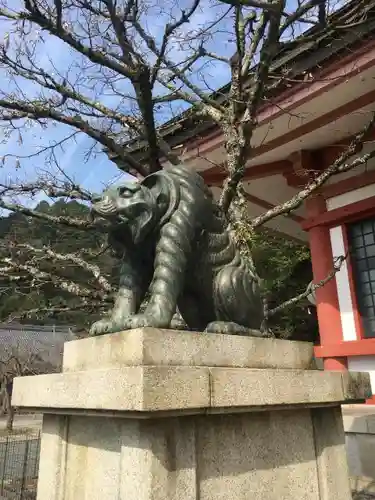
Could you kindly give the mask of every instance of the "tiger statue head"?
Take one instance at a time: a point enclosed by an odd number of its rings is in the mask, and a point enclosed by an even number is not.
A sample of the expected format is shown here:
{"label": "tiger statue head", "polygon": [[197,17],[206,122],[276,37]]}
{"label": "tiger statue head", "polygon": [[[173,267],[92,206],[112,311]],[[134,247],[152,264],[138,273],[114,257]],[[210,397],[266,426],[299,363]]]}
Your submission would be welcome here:
{"label": "tiger statue head", "polygon": [[171,191],[175,193],[175,189],[171,190],[171,186],[166,185],[164,177],[154,174],[147,177],[142,182],[126,182],[120,185],[108,188],[100,195],[93,197],[91,210],[93,216],[106,219],[109,224],[110,230],[117,240],[130,241],[134,245],[140,244],[146,236],[156,229],[161,227],[175,208],[178,202],[178,196],[171,196]]}

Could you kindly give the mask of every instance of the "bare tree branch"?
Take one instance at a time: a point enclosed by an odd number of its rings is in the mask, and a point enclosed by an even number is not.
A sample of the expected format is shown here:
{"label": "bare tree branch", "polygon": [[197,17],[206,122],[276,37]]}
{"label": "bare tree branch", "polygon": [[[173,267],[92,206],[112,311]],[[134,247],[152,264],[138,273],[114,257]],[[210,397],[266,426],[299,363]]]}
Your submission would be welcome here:
{"label": "bare tree branch", "polygon": [[22,264],[14,261],[10,258],[6,257],[1,259],[0,262],[14,269],[14,271],[23,272],[30,275],[35,280],[43,282],[51,282],[54,286],[79,297],[88,298],[93,297],[102,300],[108,299],[108,294],[102,291],[98,290],[97,291],[91,290],[84,286],[71,281],[41,270],[32,265]]}
{"label": "bare tree branch", "polygon": [[267,316],[266,320],[280,312],[285,309],[289,308],[298,303],[312,294],[317,290],[325,285],[335,277],[335,276],[340,270],[344,261],[346,261],[347,255],[343,256],[340,256],[334,259],[333,268],[331,272],[323,279],[316,283],[310,283],[307,287],[305,291],[290,299],[286,301],[274,308],[268,310]]}
{"label": "bare tree branch", "polygon": [[326,12],[325,10],[326,0],[310,0],[305,3],[300,4],[296,10],[292,13],[288,14],[285,21],[282,25],[280,31],[282,35],[292,24],[293,24],[303,18],[303,16],[316,6],[320,6],[321,12],[319,21],[323,26],[326,22]]}
{"label": "bare tree branch", "polygon": [[86,301],[82,299],[80,303],[75,305],[67,306],[51,306],[35,308],[24,311],[19,311],[16,313],[14,313],[10,316],[9,321],[13,321],[17,319],[25,319],[29,318],[43,314],[49,316],[57,316],[61,314],[71,313],[75,311],[87,311],[87,313],[92,313],[102,309],[107,309],[109,304],[104,300],[96,302],[90,299]]}
{"label": "bare tree branch", "polygon": [[0,9],[0,17],[11,20],[18,21],[29,21],[38,25],[43,29],[56,36],[73,48],[79,53],[87,57],[92,62],[108,68],[130,79],[132,75],[131,69],[118,62],[113,58],[101,52],[83,44],[67,29],[62,26],[58,26],[50,19],[43,15],[37,6],[37,3],[26,0],[25,1],[26,12],[22,12],[15,14],[5,9]]}
{"label": "bare tree branch", "polygon": [[[232,80],[229,95],[231,102],[231,111],[228,122],[224,129],[228,158],[227,162],[228,176],[224,184],[220,200],[220,204],[224,212],[227,213],[236,194],[238,185],[241,181],[245,173],[246,157],[248,156],[253,132],[256,126],[256,117],[264,92],[267,81],[271,63],[278,50],[280,34],[279,30],[282,13],[286,2],[281,0],[271,4],[278,9],[263,13],[263,17],[258,29],[260,33],[254,39],[256,45],[251,45],[249,54],[245,56],[246,52],[243,13],[237,8],[236,24],[237,38],[237,54],[232,63]],[[253,76],[252,88],[246,105],[238,103],[244,102],[245,95],[244,91],[243,70],[247,68],[249,60],[253,58],[258,46],[258,41],[264,34],[267,25],[268,33],[263,39],[263,44],[260,50],[259,61]]]}
{"label": "bare tree branch", "polygon": [[43,191],[49,198],[56,198],[67,197],[67,198],[85,201],[92,201],[92,194],[75,184],[62,186],[54,185],[52,181],[43,180],[32,183],[20,183],[6,184],[0,183],[0,196],[18,195],[27,194],[34,196]]}
{"label": "bare tree branch", "polygon": [[75,228],[79,229],[90,230],[99,230],[100,228],[99,223],[88,220],[79,219],[66,216],[56,216],[52,215],[32,209],[26,207],[15,203],[11,203],[0,199],[0,208],[8,210],[12,212],[17,212],[30,217],[47,221],[53,224],[61,225]]}
{"label": "bare tree branch", "polygon": [[106,278],[102,275],[99,266],[88,262],[79,255],[70,253],[63,254],[56,252],[50,248],[46,247],[41,248],[37,248],[29,244],[18,244],[17,248],[25,249],[30,251],[34,254],[42,255],[47,258],[53,261],[67,262],[73,263],[92,274],[100,286],[104,291],[109,293],[112,292],[113,288]]}
{"label": "bare tree branch", "polygon": [[221,0],[222,2],[232,6],[235,7],[240,7],[240,6],[260,9],[268,11],[278,11],[277,6],[275,6],[274,2],[263,2],[255,0]]}
{"label": "bare tree branch", "polygon": [[[18,119],[26,117],[24,116],[32,117],[36,119],[44,118],[51,119],[55,121],[78,129],[116,153],[126,161],[131,167],[145,175],[149,172],[141,165],[130,155],[125,152],[123,148],[116,143],[116,141],[103,131],[94,128],[86,121],[79,116],[69,116],[62,113],[47,104],[36,103],[30,104],[18,101],[12,102],[0,98],[0,107],[9,110],[15,110],[12,119]],[[0,113],[0,121],[2,117]]]}

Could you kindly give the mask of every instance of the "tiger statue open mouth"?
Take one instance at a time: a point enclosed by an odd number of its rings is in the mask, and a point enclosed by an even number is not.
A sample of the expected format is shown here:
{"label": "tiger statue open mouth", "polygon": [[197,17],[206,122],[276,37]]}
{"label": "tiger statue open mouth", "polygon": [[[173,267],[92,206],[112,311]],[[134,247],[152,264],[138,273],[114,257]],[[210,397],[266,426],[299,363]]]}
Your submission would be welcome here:
{"label": "tiger statue open mouth", "polygon": [[[189,328],[196,331],[264,336],[259,330],[263,317],[262,303],[257,282],[233,243],[225,218],[220,211],[202,177],[196,172],[183,165],[169,167],[148,176],[140,182],[128,182],[105,191],[93,200],[92,209],[94,216],[107,219],[109,226],[109,242],[121,259],[119,287],[113,310],[109,316],[93,324],[90,331],[93,336],[141,327],[170,328],[172,318],[177,307]],[[139,313],[139,307],[147,293],[149,298],[147,306],[143,313]]]}

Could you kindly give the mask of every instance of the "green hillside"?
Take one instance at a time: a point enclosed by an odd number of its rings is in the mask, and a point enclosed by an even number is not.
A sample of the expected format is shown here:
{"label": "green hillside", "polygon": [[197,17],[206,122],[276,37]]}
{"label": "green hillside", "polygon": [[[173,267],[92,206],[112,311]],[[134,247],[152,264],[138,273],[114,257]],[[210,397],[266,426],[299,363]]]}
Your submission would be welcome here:
{"label": "green hillside", "polygon": [[[105,275],[111,280],[116,271],[116,262],[111,256],[108,250],[103,253],[104,237],[92,231],[82,231],[60,225],[53,225],[47,222],[19,214],[12,214],[8,217],[0,218],[0,230],[1,246],[0,251],[2,255],[11,256],[17,251],[12,249],[12,242],[19,244],[27,243],[37,248],[47,246],[60,253],[78,253],[83,249],[91,254],[85,255],[85,259],[99,265]],[[40,287],[31,287],[29,282],[10,286],[8,281],[0,278],[0,321],[4,321],[13,314],[31,309],[46,307],[53,305],[65,305],[73,306],[79,303],[77,297],[60,289],[54,287],[50,282]],[[62,263],[58,265],[44,260],[38,260],[38,267],[45,271],[53,270],[54,274],[82,284],[92,283],[92,276],[76,265],[69,263]],[[75,201],[67,202],[60,200],[50,206],[46,201],[40,203],[36,209],[54,215],[68,215],[74,217],[88,217],[88,207]],[[55,323],[82,324],[92,321],[84,312],[76,311],[71,313],[59,314],[58,318],[50,318],[46,313],[26,319],[28,323],[50,322]],[[25,252],[16,256],[15,260],[27,263],[31,257]]]}

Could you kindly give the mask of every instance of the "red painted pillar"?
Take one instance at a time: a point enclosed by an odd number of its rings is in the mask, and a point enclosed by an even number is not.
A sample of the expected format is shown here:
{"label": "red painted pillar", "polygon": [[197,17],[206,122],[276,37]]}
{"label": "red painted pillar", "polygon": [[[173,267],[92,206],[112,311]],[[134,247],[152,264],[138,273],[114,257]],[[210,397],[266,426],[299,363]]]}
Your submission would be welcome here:
{"label": "red painted pillar", "polygon": [[[342,330],[336,283],[335,279],[332,279],[322,287],[316,291],[316,297],[317,313],[319,325],[320,343],[322,346],[338,344],[342,342]],[[319,226],[309,229],[309,239],[312,262],[313,274],[315,283],[326,278],[328,274],[332,271],[333,264],[333,260],[329,228],[324,226]],[[326,206],[324,198],[319,194],[306,201],[306,207],[308,218],[314,217],[321,213],[326,211]],[[339,357],[324,359],[324,368],[328,370],[337,370],[342,371],[347,369],[347,362],[346,358]]]}
{"label": "red painted pillar", "polygon": [[347,369],[347,358],[345,357],[339,357],[335,358],[328,358],[324,359],[324,368],[325,370],[338,371],[346,371]]}

